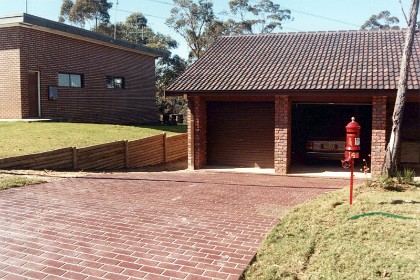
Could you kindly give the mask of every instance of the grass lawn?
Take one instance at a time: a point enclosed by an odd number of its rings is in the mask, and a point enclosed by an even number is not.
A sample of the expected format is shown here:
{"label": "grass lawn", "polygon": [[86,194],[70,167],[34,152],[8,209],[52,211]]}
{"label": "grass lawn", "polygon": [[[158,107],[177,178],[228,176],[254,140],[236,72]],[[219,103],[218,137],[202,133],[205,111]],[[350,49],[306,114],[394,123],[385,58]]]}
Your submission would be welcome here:
{"label": "grass lawn", "polygon": [[[327,194],[319,198],[297,207],[280,221],[279,225],[272,230],[261,247],[254,262],[247,268],[244,279],[383,279],[420,279],[420,188],[413,187],[408,190],[399,192],[363,186],[359,187],[352,206],[348,206],[348,189],[342,190]],[[385,212],[417,219],[404,219],[380,215],[365,216],[354,220],[348,218],[368,212]]]}
{"label": "grass lawn", "polygon": [[187,128],[185,125],[167,126],[126,126],[118,125],[96,124],[67,123],[61,122],[54,123],[52,122],[34,122],[30,123],[24,122],[0,122],[0,133],[1,137],[0,146],[0,158],[22,155],[68,147],[82,147],[121,140],[134,140],[159,134],[165,132],[170,135],[186,132]]}
{"label": "grass lawn", "polygon": [[31,184],[35,184],[43,182],[42,180],[26,178],[27,177],[13,176],[9,176],[11,177],[6,177],[0,178],[0,191],[3,190],[11,188],[19,187]]}

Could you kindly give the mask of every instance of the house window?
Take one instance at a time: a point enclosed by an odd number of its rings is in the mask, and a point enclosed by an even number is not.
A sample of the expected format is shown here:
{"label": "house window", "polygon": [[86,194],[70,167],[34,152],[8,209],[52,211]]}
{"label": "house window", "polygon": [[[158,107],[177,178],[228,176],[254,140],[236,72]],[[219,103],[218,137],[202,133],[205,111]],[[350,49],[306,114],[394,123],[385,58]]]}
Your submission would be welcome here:
{"label": "house window", "polygon": [[107,88],[119,88],[124,89],[125,87],[125,79],[124,77],[120,77],[108,76],[106,78],[106,84]]}
{"label": "house window", "polygon": [[62,87],[75,87],[79,88],[83,87],[83,76],[80,74],[63,73],[59,73],[58,76],[58,85]]}

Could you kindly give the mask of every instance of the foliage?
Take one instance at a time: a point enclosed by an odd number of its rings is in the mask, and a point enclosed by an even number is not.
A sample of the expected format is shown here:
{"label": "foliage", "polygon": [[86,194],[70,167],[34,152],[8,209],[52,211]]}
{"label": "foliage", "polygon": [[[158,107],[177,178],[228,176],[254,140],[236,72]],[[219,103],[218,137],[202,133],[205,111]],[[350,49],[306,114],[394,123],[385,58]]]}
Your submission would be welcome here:
{"label": "foliage", "polygon": [[414,182],[415,172],[416,171],[409,169],[405,168],[401,171],[402,170],[397,170],[395,175],[396,179],[399,184],[411,184]]}
{"label": "foliage", "polygon": [[59,21],[62,22],[68,21],[77,25],[84,27],[87,21],[95,20],[95,29],[98,25],[98,23],[109,23],[110,16],[108,11],[112,8],[112,3],[109,3],[108,0],[74,0],[76,1],[68,0],[64,0],[61,7]]}
{"label": "foliage", "polygon": [[362,30],[383,30],[396,29],[400,29],[398,25],[399,21],[400,20],[396,17],[392,16],[391,15],[389,11],[383,11],[376,15],[372,15],[361,27]]}
{"label": "foliage", "polygon": [[188,65],[186,61],[177,55],[169,57],[165,57],[159,60],[157,66],[156,80],[157,102],[158,109],[161,114],[169,113],[173,113],[186,115],[187,104],[185,100],[181,97],[168,97],[165,99],[164,95],[164,91],[167,86],[174,80],[184,71],[185,71]]}
{"label": "foliage", "polygon": [[[376,180],[377,181],[373,181],[374,183],[376,182],[378,186],[384,189],[389,189],[387,190],[395,189],[396,183],[394,179],[385,174],[381,174]],[[375,186],[375,185],[376,184],[372,185]]]}
{"label": "foliage", "polygon": [[171,15],[167,20],[167,25],[173,29],[185,39],[190,49],[189,59],[199,59],[209,47],[219,38],[224,35],[264,33],[269,33],[281,28],[282,21],[291,19],[290,10],[285,9],[281,9],[279,4],[275,4],[270,0],[261,0],[255,4],[250,4],[248,0],[233,0],[229,1],[230,13],[241,20],[237,21],[231,18],[225,21],[218,19],[213,10],[213,2],[210,0],[199,0],[196,2],[193,0],[174,0],[175,7],[171,11]]}
{"label": "foliage", "polygon": [[240,16],[240,21],[235,23],[234,33],[240,34],[269,33],[277,29],[281,29],[282,21],[291,19],[291,11],[287,9],[281,9],[279,4],[275,4],[270,0],[261,0],[257,3],[253,5],[249,4],[249,0],[230,0],[229,5],[231,12],[235,15]]}
{"label": "foliage", "polygon": [[365,186],[375,188],[394,191],[405,191],[420,186],[420,183],[414,180],[415,176],[415,171],[410,169],[405,168],[402,170],[397,170],[394,175],[394,177],[391,177],[384,173],[380,174],[377,178],[372,179],[365,182]]}
{"label": "foliage", "polygon": [[6,177],[0,178],[0,190],[2,190],[19,187],[31,184],[37,184],[43,182],[43,181],[36,179],[32,179],[24,177],[16,176],[8,176],[10,177]]}
{"label": "foliage", "polygon": [[171,9],[171,14],[166,22],[168,26],[172,28],[185,39],[191,51],[190,58],[200,58],[209,45],[207,38],[204,34],[206,29],[211,29],[211,25],[214,23],[215,17],[213,9],[213,4],[211,0],[198,0],[198,4],[192,0],[174,0],[175,7]]}
{"label": "foliage", "polygon": [[[146,46],[168,52],[178,47],[178,42],[169,36],[154,32],[147,24],[147,18],[141,13],[137,12],[133,13],[126,18],[125,22],[120,22],[116,24],[116,38],[127,41],[140,44],[146,45]],[[108,23],[101,23],[95,31],[104,35],[113,36],[114,32],[115,25]]]}
{"label": "foliage", "polygon": [[[258,252],[255,261],[246,269],[244,279],[381,279],[385,277],[392,279],[420,279],[420,268],[417,261],[420,248],[420,233],[418,229],[420,216],[420,189],[412,189],[405,192],[394,192],[358,187],[353,205],[348,205],[348,189],[333,192],[294,208],[292,212],[282,218],[280,222],[269,234]],[[366,216],[351,221],[351,217],[371,212],[383,212],[417,219],[399,219],[394,217],[378,215]]]}
{"label": "foliage", "polygon": [[185,126],[128,126],[118,125],[96,124],[68,123],[60,122],[56,123],[52,122],[35,122],[31,123],[17,122],[0,122],[0,133],[2,136],[2,141],[0,141],[0,158],[22,155],[67,147],[82,147],[122,140],[134,140],[159,134],[166,131],[168,135],[187,132]]}

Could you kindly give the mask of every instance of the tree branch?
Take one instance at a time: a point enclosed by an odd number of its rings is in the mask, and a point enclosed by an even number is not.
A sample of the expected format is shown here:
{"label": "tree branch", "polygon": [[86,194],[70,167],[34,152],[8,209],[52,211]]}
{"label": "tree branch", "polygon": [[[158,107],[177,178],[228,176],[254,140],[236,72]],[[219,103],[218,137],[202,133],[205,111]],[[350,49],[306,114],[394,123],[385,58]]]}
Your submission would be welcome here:
{"label": "tree branch", "polygon": [[399,0],[399,1],[401,8],[403,14],[407,24],[408,27],[409,23],[409,22],[403,7],[401,0]]}

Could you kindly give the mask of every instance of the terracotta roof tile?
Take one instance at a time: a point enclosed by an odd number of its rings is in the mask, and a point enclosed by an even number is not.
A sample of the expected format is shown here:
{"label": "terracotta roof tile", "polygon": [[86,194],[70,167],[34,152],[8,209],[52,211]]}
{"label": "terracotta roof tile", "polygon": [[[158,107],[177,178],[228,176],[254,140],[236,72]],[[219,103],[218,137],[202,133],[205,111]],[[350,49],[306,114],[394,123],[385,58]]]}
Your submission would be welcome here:
{"label": "terracotta roof tile", "polygon": [[[327,89],[396,89],[399,75],[399,67],[405,35],[405,31],[393,31],[358,31],[303,33],[285,33],[223,37],[219,40],[196,62],[167,88],[167,93],[186,92],[239,90],[238,91]],[[408,83],[410,89],[420,89],[420,33],[417,31],[410,66],[410,71]]]}

